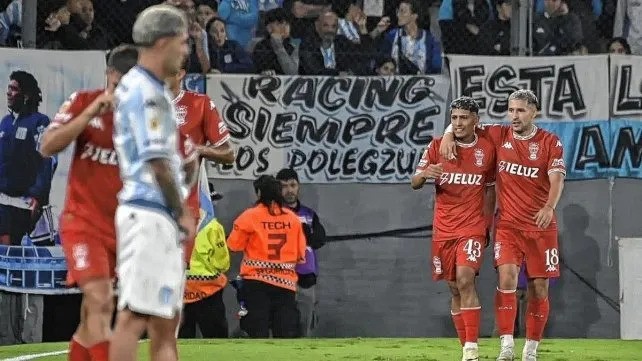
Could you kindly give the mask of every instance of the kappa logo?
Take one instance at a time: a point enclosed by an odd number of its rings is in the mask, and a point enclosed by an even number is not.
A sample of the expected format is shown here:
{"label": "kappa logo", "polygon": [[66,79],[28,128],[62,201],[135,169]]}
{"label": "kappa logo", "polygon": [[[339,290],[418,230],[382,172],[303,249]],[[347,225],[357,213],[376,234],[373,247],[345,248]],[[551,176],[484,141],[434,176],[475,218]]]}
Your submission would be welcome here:
{"label": "kappa logo", "polygon": [[508,142],[505,143],[501,146],[506,149],[513,149],[512,143]]}
{"label": "kappa logo", "polygon": [[96,129],[103,130],[104,130],[104,125],[102,119],[99,117],[95,117],[89,122],[89,126],[90,126]]}

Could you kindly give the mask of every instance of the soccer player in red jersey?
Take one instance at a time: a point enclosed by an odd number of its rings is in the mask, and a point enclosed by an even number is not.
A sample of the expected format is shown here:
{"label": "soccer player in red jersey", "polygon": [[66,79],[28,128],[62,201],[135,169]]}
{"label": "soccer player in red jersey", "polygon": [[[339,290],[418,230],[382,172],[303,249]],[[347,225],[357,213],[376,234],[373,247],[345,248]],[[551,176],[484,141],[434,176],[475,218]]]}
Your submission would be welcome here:
{"label": "soccer player in red jersey", "polygon": [[461,97],[451,102],[451,121],[460,157],[454,160],[446,160],[437,153],[442,139],[435,138],[428,146],[423,155],[411,180],[412,189],[420,189],[429,178],[435,184],[436,198],[433,226],[432,257],[432,271],[434,280],[446,280],[452,293],[451,313],[463,350],[463,361],[475,361],[479,360],[478,341],[481,307],[475,287],[475,279],[481,266],[483,249],[487,243],[486,235],[494,209],[495,155],[495,148],[490,140],[476,134],[476,127],[479,121],[478,106],[472,97]]}
{"label": "soccer player in red jersey", "polygon": [[[166,80],[168,86],[174,97],[174,104],[177,116],[177,124],[181,133],[192,141],[196,147],[196,151],[200,166],[200,160],[204,158],[218,163],[229,164],[235,161],[234,150],[230,143],[230,134],[225,122],[221,118],[214,103],[207,95],[181,89],[181,84],[186,72],[189,58],[183,64],[182,69],[174,76]],[[191,190],[187,200],[188,206],[198,223],[200,211],[198,188],[196,184]],[[189,262],[193,240],[187,240],[186,262]]]}
{"label": "soccer player in red jersey", "polygon": [[[501,340],[501,349],[497,361],[514,360],[514,345],[513,334],[517,308],[516,291],[520,266],[524,261],[528,278],[526,322],[526,340],[521,360],[532,361],[537,360],[537,351],[549,314],[548,290],[549,278],[559,277],[558,231],[555,214],[555,209],[561,196],[566,173],[561,140],[555,135],[537,127],[533,123],[538,111],[538,99],[531,90],[519,90],[509,95],[508,112],[510,125],[484,126],[481,131],[494,142],[497,152],[497,181],[499,196],[499,218],[496,225],[494,256],[499,278],[496,296],[496,321]],[[446,157],[456,157],[458,152],[453,145],[453,134],[445,134],[439,152]]]}
{"label": "soccer player in red jersey", "polygon": [[117,160],[112,139],[113,127],[113,92],[121,77],[137,63],[138,52],[134,46],[123,45],[111,50],[107,63],[106,80],[106,89],[74,92],[61,107],[43,136],[40,151],[46,157],[60,152],[75,140],[75,148],[70,169],[65,202],[60,221],[62,243],[68,266],[68,285],[78,284],[83,293],[80,322],[70,344],[69,361],[108,361],[108,356],[110,329],[113,307],[112,281],[115,270],[116,238],[114,223],[114,216],[117,205],[117,193],[122,187]]}

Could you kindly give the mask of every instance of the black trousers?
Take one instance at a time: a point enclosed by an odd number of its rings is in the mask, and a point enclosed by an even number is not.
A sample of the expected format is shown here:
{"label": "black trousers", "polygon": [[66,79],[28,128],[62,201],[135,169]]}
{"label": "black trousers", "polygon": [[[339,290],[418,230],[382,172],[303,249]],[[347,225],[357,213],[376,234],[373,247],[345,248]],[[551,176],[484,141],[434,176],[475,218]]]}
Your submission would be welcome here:
{"label": "black trousers", "polygon": [[296,304],[295,291],[289,290],[262,282],[254,280],[244,280],[241,290],[241,295],[248,313],[240,321],[240,328],[252,338],[269,338],[271,329],[273,338],[297,338],[299,333],[298,330],[299,315]]}
{"label": "black trousers", "polygon": [[179,330],[179,338],[196,338],[196,325],[200,328],[203,338],[228,338],[228,326],[225,307],[223,300],[223,288],[221,290],[210,296],[194,303],[188,303],[184,305],[183,314],[183,322]]}
{"label": "black trousers", "polygon": [[[22,209],[5,205],[0,205],[0,237],[5,236],[5,242],[8,241],[10,245],[21,245],[23,236],[32,232],[37,221],[38,211],[35,215],[29,210]],[[4,240],[0,239],[0,244],[2,244]]]}

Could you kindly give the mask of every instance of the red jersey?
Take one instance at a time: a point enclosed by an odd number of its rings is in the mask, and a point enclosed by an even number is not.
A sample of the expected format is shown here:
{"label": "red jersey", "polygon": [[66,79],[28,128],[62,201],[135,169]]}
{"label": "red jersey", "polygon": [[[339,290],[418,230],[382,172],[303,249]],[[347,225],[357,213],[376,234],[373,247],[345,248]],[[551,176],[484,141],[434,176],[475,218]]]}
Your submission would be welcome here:
{"label": "red jersey", "polygon": [[[117,194],[123,185],[120,178],[116,152],[114,148],[112,137],[113,131],[113,113],[109,112],[92,119],[77,138],[72,161],[69,171],[65,204],[62,214],[83,219],[91,223],[97,231],[108,237],[115,237],[114,217],[117,205]],[[70,97],[61,107],[52,120],[50,127],[56,127],[68,122],[83,112],[104,90],[74,92]]]}
{"label": "red jersey", "polygon": [[433,226],[433,241],[443,241],[466,236],[486,236],[486,223],[483,210],[486,187],[494,185],[496,160],[495,155],[495,147],[490,140],[482,136],[477,136],[475,141],[470,144],[457,144],[458,158],[449,162],[439,155],[440,138],[434,139],[427,147],[415,171],[415,175],[424,171],[429,164],[442,164],[444,172],[439,180],[435,180],[436,198]]}
{"label": "red jersey", "polygon": [[[565,175],[566,171],[563,156],[563,146],[559,138],[555,135],[542,129],[537,129],[533,135],[528,137],[515,136],[509,125],[485,125],[482,129],[482,133],[488,136],[496,146],[497,158],[497,180],[499,188],[499,221],[497,226],[526,231],[543,231],[535,223],[533,218],[537,213],[547,202],[550,188],[549,174],[559,172]],[[555,216],[546,230],[557,230]]]}
{"label": "red jersey", "polygon": [[[174,99],[178,125],[181,133],[187,136],[197,146],[203,146],[208,145],[219,146],[230,140],[230,135],[225,123],[221,118],[214,103],[207,95],[188,91],[181,91],[179,95]],[[198,215],[200,206],[197,187],[195,186],[191,191],[188,197],[188,205],[192,210],[193,214]]]}

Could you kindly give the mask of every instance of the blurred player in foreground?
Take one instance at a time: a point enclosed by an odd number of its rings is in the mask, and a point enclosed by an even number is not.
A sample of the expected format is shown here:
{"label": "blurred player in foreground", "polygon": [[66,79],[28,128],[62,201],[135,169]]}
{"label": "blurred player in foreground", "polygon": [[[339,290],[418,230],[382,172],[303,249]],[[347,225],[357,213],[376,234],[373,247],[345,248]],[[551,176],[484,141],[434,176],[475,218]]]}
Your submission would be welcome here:
{"label": "blurred player in foreground", "polygon": [[[202,158],[211,161],[224,164],[229,164],[235,161],[234,151],[229,141],[230,137],[226,124],[221,118],[212,100],[205,94],[201,94],[181,89],[181,84],[188,67],[187,59],[178,71],[167,79],[168,86],[173,96],[173,103],[176,110],[177,122],[180,132],[195,144],[199,165]],[[186,245],[185,260],[189,263],[185,291],[185,302],[191,304],[183,310],[185,320],[195,320],[191,324],[199,323],[204,338],[227,337],[227,324],[225,318],[225,306],[223,302],[223,290],[228,282],[224,272],[214,272],[210,265],[203,262],[205,256],[214,254],[219,248],[208,248],[217,242],[202,242],[198,247],[200,255],[193,255],[192,251],[195,241],[190,239],[185,241]],[[200,206],[198,185],[194,185],[190,191],[187,202],[189,209],[195,218],[194,223],[198,224],[200,216]],[[221,225],[217,223],[214,227],[218,231],[208,233],[214,235],[223,234],[223,247],[225,236]],[[182,338],[195,335],[187,329],[181,328],[179,335]],[[208,238],[201,237],[201,241]],[[189,328],[195,330],[195,326]]]}
{"label": "blurred player in foreground", "polygon": [[151,360],[177,361],[176,333],[183,298],[184,278],[183,239],[193,239],[196,225],[184,201],[195,178],[195,172],[184,174],[183,159],[179,151],[179,136],[171,94],[166,90],[164,80],[178,71],[188,53],[187,21],[181,11],[166,5],[156,5],[146,9],[138,15],[133,27],[132,37],[140,52],[138,65],[125,75],[116,90],[117,106],[115,117],[114,143],[117,149],[123,188],[118,196],[119,204],[116,212],[117,250],[117,272],[119,279],[118,317],[110,349],[110,361],[131,361],[136,359],[137,341],[146,330],[151,340],[150,347]]}
{"label": "blurred player in foreground", "polygon": [[138,52],[134,46],[123,45],[111,50],[107,62],[106,89],[74,92],[61,107],[42,138],[40,152],[45,156],[51,156],[64,150],[72,142],[76,142],[72,163],[70,168],[65,203],[60,222],[60,232],[63,240],[62,244],[68,265],[68,286],[78,284],[83,293],[79,325],[70,342],[69,361],[107,361],[113,308],[112,281],[114,277],[116,254],[116,238],[114,220],[117,204],[117,194],[122,186],[112,138],[113,128],[113,93],[122,76],[137,63]]}
{"label": "blurred player in foreground", "polygon": [[475,280],[482,263],[483,250],[487,244],[486,233],[492,219],[495,202],[494,184],[495,180],[495,150],[491,141],[476,134],[476,127],[479,121],[478,106],[473,98],[461,97],[451,102],[451,124],[454,131],[456,147],[460,155],[457,159],[447,160],[437,153],[442,139],[436,138],[430,143],[424,153],[411,180],[411,188],[421,189],[427,180],[434,182],[436,193],[436,200],[433,225],[432,258],[434,280],[446,280],[452,293],[451,313],[463,350],[463,361],[479,361],[478,341],[481,307],[475,287]]}
{"label": "blurred player in foreground", "polygon": [[243,252],[244,256],[241,264],[240,275],[244,282],[239,291],[247,312],[240,320],[240,329],[253,338],[269,338],[271,327],[273,338],[293,338],[298,336],[298,324],[299,320],[296,302],[297,276],[295,269],[297,264],[305,262],[306,241],[302,225],[297,215],[286,207],[282,194],[281,183],[272,176],[263,175],[254,182],[254,188],[258,198],[256,206],[246,210],[235,220],[232,231],[227,240],[228,246],[231,251]]}
{"label": "blurred player in foreground", "polygon": [[[536,361],[537,351],[549,314],[549,303],[548,299],[549,279],[559,277],[558,231],[555,216],[555,210],[562,193],[565,174],[562,143],[556,135],[537,127],[533,123],[538,111],[538,99],[531,90],[519,90],[509,95],[508,112],[511,125],[484,126],[480,132],[492,140],[497,150],[497,171],[499,207],[499,219],[496,225],[494,256],[499,278],[496,296],[496,323],[501,341],[501,349],[497,361],[514,360],[514,343],[513,336],[517,308],[516,291],[520,266],[524,261],[528,279],[526,321],[526,340],[522,355],[523,361]],[[446,158],[458,156],[450,126],[441,142],[440,153]]]}

